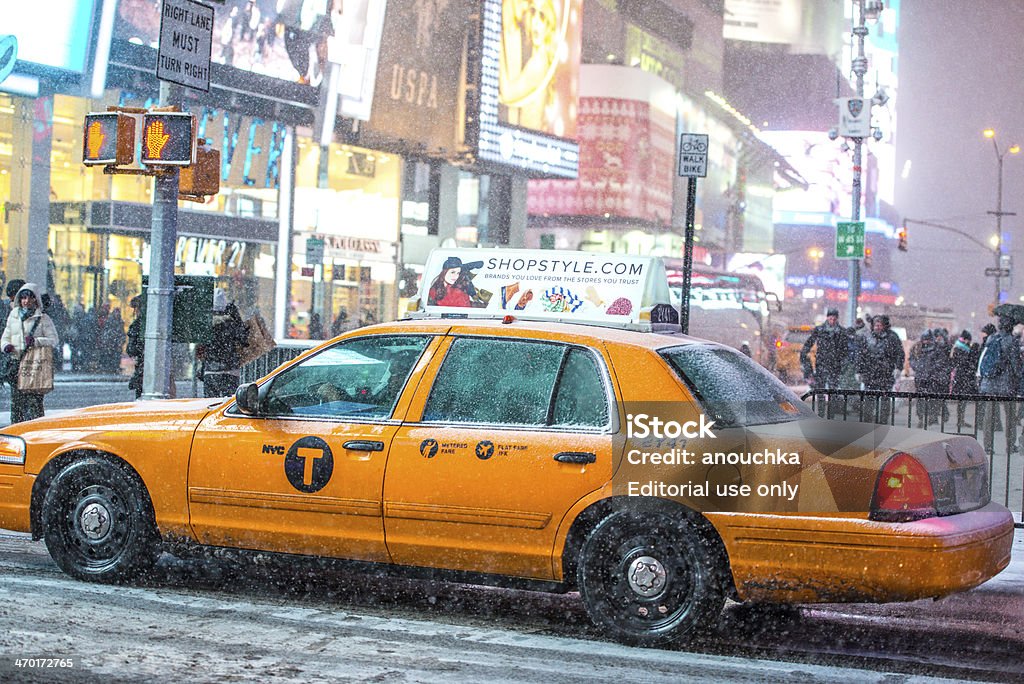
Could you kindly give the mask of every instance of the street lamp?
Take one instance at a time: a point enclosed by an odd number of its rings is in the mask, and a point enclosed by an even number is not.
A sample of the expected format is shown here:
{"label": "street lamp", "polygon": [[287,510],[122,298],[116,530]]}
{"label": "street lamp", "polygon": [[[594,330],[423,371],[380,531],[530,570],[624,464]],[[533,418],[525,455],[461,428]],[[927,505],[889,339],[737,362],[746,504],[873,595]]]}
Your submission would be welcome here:
{"label": "street lamp", "polygon": [[999,306],[1001,297],[1001,271],[1002,241],[1001,220],[1004,215],[1013,216],[1015,212],[1002,212],[1003,181],[1003,162],[1005,154],[1015,155],[1021,150],[1018,144],[1012,144],[1006,148],[1001,150],[996,139],[995,129],[989,128],[983,131],[984,137],[992,140],[997,160],[998,173],[997,178],[997,203],[996,210],[987,212],[996,216],[996,234],[993,241],[993,245],[995,253],[994,276],[995,281],[994,294],[994,306]]}

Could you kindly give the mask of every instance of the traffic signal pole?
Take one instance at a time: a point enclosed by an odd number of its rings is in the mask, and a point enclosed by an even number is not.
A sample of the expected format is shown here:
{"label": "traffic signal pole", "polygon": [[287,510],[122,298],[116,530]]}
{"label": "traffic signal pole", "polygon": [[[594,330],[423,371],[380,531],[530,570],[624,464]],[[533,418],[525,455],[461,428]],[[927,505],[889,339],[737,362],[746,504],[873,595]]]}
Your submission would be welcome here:
{"label": "traffic signal pole", "polygon": [[[178,209],[179,168],[168,167],[154,177],[154,199],[151,225],[149,283],[147,295],[143,385],[143,399],[161,399],[171,397],[172,348],[171,341],[174,294],[174,272]],[[181,106],[183,99],[183,86],[161,80],[160,91],[161,106]]]}
{"label": "traffic signal pole", "polygon": [[[852,61],[852,69],[855,75],[857,97],[863,99],[864,95],[864,77],[867,71],[867,60],[865,56],[865,39],[868,33],[865,23],[865,0],[858,0],[858,24],[851,29],[857,41],[857,55]],[[851,193],[851,222],[860,222],[862,171],[862,152],[863,138],[856,136],[853,140],[853,175]],[[847,325],[852,326],[856,323],[861,284],[860,259],[849,259],[848,276]]]}

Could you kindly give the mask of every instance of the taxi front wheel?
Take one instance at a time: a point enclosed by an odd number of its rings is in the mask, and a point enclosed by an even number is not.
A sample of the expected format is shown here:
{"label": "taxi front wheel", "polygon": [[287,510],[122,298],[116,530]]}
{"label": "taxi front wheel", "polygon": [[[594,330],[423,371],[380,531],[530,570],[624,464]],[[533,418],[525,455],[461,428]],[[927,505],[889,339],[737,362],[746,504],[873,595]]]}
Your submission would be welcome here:
{"label": "taxi front wheel", "polygon": [[142,484],[135,476],[116,464],[100,458],[90,457],[73,462],[58,473],[49,487],[43,503],[44,540],[51,557],[64,572],[79,579],[104,582],[116,582],[136,577],[152,567],[160,553],[159,536],[153,517],[151,504]]}
{"label": "taxi front wheel", "polygon": [[722,609],[725,596],[722,561],[707,533],[686,517],[658,512],[621,511],[610,514],[595,527],[582,546],[577,578],[581,596],[592,621],[614,638],[629,644],[651,646],[693,639],[713,628]]}

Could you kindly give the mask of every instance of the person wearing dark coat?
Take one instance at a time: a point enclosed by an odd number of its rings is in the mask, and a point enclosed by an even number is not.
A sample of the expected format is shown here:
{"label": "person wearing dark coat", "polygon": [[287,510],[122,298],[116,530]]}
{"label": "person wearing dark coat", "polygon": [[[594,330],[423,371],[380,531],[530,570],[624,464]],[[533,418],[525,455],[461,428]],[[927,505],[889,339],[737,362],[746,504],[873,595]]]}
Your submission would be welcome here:
{"label": "person wearing dark coat", "polygon": [[[1006,398],[1006,401],[986,402],[985,407],[986,421],[998,421],[1000,404],[1004,407],[1007,453],[1017,452],[1016,437],[1016,409],[1015,402],[1008,399],[1016,397],[1022,375],[1022,362],[1019,344],[1012,333],[1014,322],[1010,317],[1000,316],[998,320],[998,330],[986,338],[979,361],[980,393]],[[984,430],[984,445],[987,452],[992,456],[994,445],[994,432],[998,430],[998,424],[992,429]]]}
{"label": "person wearing dark coat", "polygon": [[308,329],[308,335],[310,340],[322,340],[324,337],[324,330],[319,313],[312,313],[310,319]]}
{"label": "person wearing dark coat", "polygon": [[[953,346],[951,357],[950,390],[952,394],[976,394],[978,390],[977,379],[975,375],[980,355],[980,346],[976,343],[972,343],[972,337],[971,332],[965,329]],[[957,401],[957,428],[958,432],[965,427],[973,427],[965,422],[965,417],[967,402]]]}
{"label": "person wearing dark coat", "polygon": [[[926,329],[922,332],[920,340],[911,350],[909,362],[915,374],[915,387],[917,392],[929,394],[949,394],[949,348],[943,343],[943,338],[934,331]],[[926,419],[929,424],[938,422],[940,413],[946,413],[941,399],[918,399],[917,404],[918,427],[924,427]]]}
{"label": "person wearing dark coat", "polygon": [[224,397],[233,395],[239,385],[241,368],[241,355],[248,341],[248,331],[235,304],[228,303],[226,294],[222,288],[216,288],[214,293],[213,308],[213,323],[210,343],[201,346],[198,353],[203,363],[204,396],[209,397]]}
{"label": "person wearing dark coat", "polygon": [[[890,318],[886,315],[874,316],[872,333],[866,340],[857,363],[858,373],[866,389],[888,392],[892,390],[896,379],[903,368],[905,357],[902,342],[890,326]],[[891,400],[882,396],[877,403],[877,411],[874,412],[876,421],[883,424],[889,423],[891,412]]]}
{"label": "person wearing dark coat", "polygon": [[128,329],[125,353],[134,360],[134,367],[132,375],[129,381],[129,389],[134,390],[136,399],[141,397],[143,389],[145,345],[142,310],[142,295],[137,295],[130,300],[130,305],[134,312],[134,318]]}
{"label": "person wearing dark coat", "polygon": [[[832,308],[827,311],[826,322],[815,327],[801,349],[800,360],[805,379],[815,388],[839,389],[844,364],[848,357],[849,349],[849,338],[846,329],[838,324],[838,309]],[[813,367],[810,358],[810,350],[815,347],[815,357]]]}

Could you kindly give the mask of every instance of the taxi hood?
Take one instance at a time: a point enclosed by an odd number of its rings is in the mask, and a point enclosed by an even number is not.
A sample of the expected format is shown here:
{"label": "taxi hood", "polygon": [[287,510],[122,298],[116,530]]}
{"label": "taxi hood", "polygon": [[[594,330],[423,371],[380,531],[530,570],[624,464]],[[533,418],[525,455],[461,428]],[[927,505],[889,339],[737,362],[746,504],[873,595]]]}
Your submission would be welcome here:
{"label": "taxi hood", "polygon": [[172,423],[179,429],[187,427],[193,428],[213,409],[223,404],[227,399],[192,398],[188,399],[149,400],[99,405],[71,410],[57,415],[2,427],[3,433],[20,436],[35,432],[81,428],[100,430],[111,427],[124,428],[129,426],[144,429],[149,425],[155,426]]}

